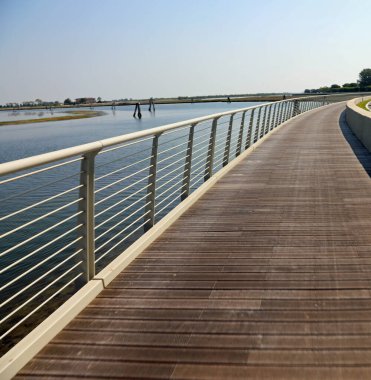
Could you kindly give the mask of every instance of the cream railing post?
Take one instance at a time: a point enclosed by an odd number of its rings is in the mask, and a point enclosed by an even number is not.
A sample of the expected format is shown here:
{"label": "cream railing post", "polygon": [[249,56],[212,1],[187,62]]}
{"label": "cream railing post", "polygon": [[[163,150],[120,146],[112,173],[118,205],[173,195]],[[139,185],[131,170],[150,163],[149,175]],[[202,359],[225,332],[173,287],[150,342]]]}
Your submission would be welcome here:
{"label": "cream railing post", "polygon": [[272,105],[273,104],[269,105],[269,108],[267,120],[265,128],[265,130],[264,134],[267,134],[269,132],[270,128],[271,117],[272,109]]}
{"label": "cream railing post", "polygon": [[229,161],[230,150],[232,134],[233,122],[234,114],[231,114],[229,122],[228,132],[227,135],[225,147],[223,159],[223,167],[227,165]]}
{"label": "cream railing post", "polygon": [[259,140],[260,124],[261,117],[261,113],[262,107],[259,107],[258,116],[257,115],[257,120],[255,128],[254,139],[254,143]]}
{"label": "cream railing post", "polygon": [[275,102],[274,107],[272,118],[270,123],[269,130],[270,132],[273,128],[274,130],[275,117],[276,119],[277,102],[276,104]]}
{"label": "cream railing post", "polygon": [[94,152],[85,153],[81,162],[80,181],[79,197],[81,200],[78,204],[78,211],[81,212],[78,217],[78,224],[81,225],[80,231],[82,239],[79,242],[79,248],[81,249],[82,261],[82,267],[84,278],[86,282],[90,281],[95,275],[95,219],[94,215],[95,207],[95,186],[94,182],[95,172],[95,158],[98,152],[99,151],[92,151]]}
{"label": "cream railing post", "polygon": [[242,146],[242,142],[244,126],[245,118],[246,111],[242,113],[242,115],[240,127],[239,133],[237,146],[236,149],[236,154],[235,152],[236,157],[240,155],[241,154]]}
{"label": "cream railing post", "polygon": [[259,139],[263,137],[265,132],[265,128],[267,113],[267,106],[264,106],[264,112],[262,124],[261,129],[259,135]]}
{"label": "cream railing post", "polygon": [[253,130],[253,124],[254,120],[255,108],[251,110],[249,124],[247,135],[246,138],[245,149],[248,149],[253,143],[253,135],[254,137]]}
{"label": "cream railing post", "polygon": [[292,117],[294,117],[298,115],[298,110],[299,104],[298,100],[294,100],[294,104],[293,109]]}
{"label": "cream railing post", "polygon": [[208,148],[205,166],[204,177],[204,181],[206,181],[212,176],[213,172],[214,153],[215,149],[216,134],[218,117],[213,119],[210,135]]}
{"label": "cream railing post", "polygon": [[158,148],[160,134],[154,135],[152,143],[151,156],[149,172],[147,193],[146,202],[147,206],[145,208],[145,218],[150,220],[144,225],[144,231],[148,231],[155,223],[155,212],[156,186],[157,164]]}
{"label": "cream railing post", "polygon": [[187,146],[185,163],[184,168],[183,176],[182,189],[184,188],[184,192],[181,196],[181,200],[185,199],[189,196],[190,188],[191,171],[192,159],[193,144],[194,138],[194,132],[195,126],[198,124],[192,124],[189,131],[188,142]]}

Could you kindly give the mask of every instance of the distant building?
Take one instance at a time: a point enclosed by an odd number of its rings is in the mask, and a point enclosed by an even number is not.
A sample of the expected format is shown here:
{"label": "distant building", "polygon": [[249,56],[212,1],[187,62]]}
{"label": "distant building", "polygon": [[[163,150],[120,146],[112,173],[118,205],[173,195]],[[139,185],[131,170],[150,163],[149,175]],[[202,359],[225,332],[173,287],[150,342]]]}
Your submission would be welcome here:
{"label": "distant building", "polygon": [[75,99],[76,104],[85,104],[96,103],[96,99],[94,98],[90,98],[86,97],[84,98],[79,98]]}

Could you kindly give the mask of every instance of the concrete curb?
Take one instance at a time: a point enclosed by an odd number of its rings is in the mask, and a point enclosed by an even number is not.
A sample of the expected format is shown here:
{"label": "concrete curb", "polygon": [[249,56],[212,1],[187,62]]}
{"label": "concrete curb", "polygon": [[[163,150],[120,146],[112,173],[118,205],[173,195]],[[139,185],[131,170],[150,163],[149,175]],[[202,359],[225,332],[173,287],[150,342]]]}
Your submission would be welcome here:
{"label": "concrete curb", "polygon": [[361,97],[353,99],[347,102],[346,109],[346,119],[347,123],[352,131],[367,149],[367,150],[371,152],[371,113],[357,106],[358,103],[365,99],[371,99],[371,95],[366,97],[362,98]]}

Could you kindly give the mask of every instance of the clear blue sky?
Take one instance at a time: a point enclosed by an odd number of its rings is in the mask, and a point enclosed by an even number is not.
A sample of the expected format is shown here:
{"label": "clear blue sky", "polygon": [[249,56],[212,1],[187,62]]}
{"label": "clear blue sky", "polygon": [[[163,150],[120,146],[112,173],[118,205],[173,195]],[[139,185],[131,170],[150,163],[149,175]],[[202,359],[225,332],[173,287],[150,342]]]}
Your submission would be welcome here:
{"label": "clear blue sky", "polygon": [[0,0],[0,103],[39,99],[46,100],[63,100],[68,97],[100,96],[105,99],[236,93],[298,91],[323,85],[356,81],[361,68],[371,67],[370,29],[371,21],[371,2],[361,0],[164,0]]}

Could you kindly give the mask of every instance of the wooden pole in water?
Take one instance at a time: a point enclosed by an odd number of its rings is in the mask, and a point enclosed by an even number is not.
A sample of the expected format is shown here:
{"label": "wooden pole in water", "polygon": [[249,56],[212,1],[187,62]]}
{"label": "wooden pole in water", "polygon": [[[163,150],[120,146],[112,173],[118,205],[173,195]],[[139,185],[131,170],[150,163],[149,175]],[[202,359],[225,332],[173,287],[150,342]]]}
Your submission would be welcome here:
{"label": "wooden pole in water", "polygon": [[140,103],[138,103],[140,102],[136,103],[134,112],[133,117],[135,118],[136,116],[137,111],[138,113],[138,117],[140,120],[142,116],[140,107]]}
{"label": "wooden pole in water", "polygon": [[151,112],[152,110],[152,106],[153,108],[153,112],[154,110],[155,112],[155,107],[153,98],[151,97],[149,100],[149,112]]}

